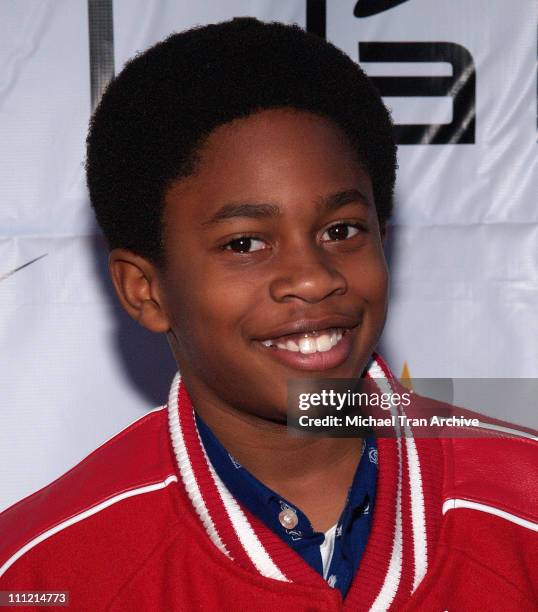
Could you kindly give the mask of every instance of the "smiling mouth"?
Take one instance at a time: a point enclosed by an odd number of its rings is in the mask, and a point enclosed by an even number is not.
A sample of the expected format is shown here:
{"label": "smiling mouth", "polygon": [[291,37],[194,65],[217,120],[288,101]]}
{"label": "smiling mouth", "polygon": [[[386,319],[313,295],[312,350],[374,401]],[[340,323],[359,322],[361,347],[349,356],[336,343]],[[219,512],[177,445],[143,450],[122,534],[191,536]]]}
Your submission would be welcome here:
{"label": "smiling mouth", "polygon": [[261,344],[270,349],[279,349],[291,352],[299,352],[303,354],[308,354],[328,352],[339,344],[344,336],[350,330],[347,328],[329,328],[329,329],[317,331],[296,333],[262,341]]}

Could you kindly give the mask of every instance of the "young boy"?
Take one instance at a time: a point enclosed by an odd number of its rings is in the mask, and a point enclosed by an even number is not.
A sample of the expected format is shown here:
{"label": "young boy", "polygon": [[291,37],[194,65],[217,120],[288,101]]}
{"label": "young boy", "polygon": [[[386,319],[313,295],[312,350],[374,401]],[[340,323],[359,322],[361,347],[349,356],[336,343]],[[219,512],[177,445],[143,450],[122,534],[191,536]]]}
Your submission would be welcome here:
{"label": "young boy", "polygon": [[120,301],[129,314],[148,329],[166,334],[182,375],[173,381],[167,407],[157,408],[104,444],[64,476],[0,515],[0,590],[66,592],[74,610],[300,610],[473,609],[532,610],[537,602],[538,524],[536,442],[528,438],[437,440],[411,437],[376,438],[291,437],[285,428],[289,379],[372,377],[382,392],[397,388],[397,382],[374,350],[384,325],[387,305],[387,271],[382,247],[386,223],[391,211],[396,161],[389,116],[378,95],[361,70],[337,48],[294,27],[241,19],[177,34],[135,58],[110,85],[92,121],[88,141],[87,174],[91,200],[110,247],[110,273]]}

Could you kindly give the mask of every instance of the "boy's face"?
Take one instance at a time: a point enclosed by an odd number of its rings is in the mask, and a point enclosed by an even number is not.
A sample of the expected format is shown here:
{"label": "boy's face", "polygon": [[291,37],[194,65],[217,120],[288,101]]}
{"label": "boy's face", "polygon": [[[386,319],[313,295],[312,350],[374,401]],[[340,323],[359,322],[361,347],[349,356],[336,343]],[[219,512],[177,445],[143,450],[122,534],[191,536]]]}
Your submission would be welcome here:
{"label": "boy's face", "polygon": [[233,408],[271,420],[283,420],[286,411],[287,381],[293,378],[352,378],[360,375],[382,331],[386,315],[388,278],[370,178],[358,161],[344,133],[328,119],[291,109],[272,109],[220,126],[210,135],[200,153],[195,174],[174,184],[167,192],[164,217],[165,271],[158,273],[162,306],[170,329],[169,338],[185,382],[196,402],[219,401]]}

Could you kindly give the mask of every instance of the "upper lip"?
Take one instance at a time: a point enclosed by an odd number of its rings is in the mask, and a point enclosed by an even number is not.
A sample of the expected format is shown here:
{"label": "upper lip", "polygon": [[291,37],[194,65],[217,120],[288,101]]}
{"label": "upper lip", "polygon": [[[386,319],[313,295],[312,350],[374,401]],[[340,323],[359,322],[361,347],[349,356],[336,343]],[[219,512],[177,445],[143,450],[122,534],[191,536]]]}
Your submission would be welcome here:
{"label": "upper lip", "polygon": [[261,341],[270,340],[284,336],[300,333],[308,333],[325,330],[332,328],[352,328],[357,326],[360,322],[360,315],[353,316],[345,315],[332,315],[314,319],[301,318],[294,321],[289,321],[272,329],[262,336],[256,339]]}

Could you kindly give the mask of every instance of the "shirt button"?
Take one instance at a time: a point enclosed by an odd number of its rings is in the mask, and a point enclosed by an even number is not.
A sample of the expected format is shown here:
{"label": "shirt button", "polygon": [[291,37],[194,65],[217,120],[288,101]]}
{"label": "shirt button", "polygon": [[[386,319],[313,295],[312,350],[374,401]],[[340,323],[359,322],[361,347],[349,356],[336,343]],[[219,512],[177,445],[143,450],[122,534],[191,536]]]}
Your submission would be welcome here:
{"label": "shirt button", "polygon": [[297,515],[293,509],[289,508],[285,508],[279,513],[278,518],[280,523],[284,528],[288,529],[292,529],[296,527],[298,523],[298,519]]}

